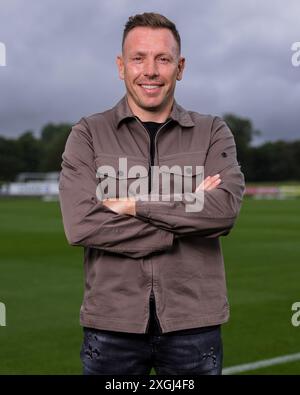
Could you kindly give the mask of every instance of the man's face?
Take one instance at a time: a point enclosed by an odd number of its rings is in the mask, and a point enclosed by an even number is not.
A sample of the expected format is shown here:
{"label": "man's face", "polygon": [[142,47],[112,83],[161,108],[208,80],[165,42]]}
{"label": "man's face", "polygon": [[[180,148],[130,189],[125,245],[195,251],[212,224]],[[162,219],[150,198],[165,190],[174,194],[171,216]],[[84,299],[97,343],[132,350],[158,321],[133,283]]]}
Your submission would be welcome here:
{"label": "man's face", "polygon": [[181,80],[184,67],[184,58],[180,57],[178,45],[171,31],[165,28],[159,28],[155,29],[146,27],[136,27],[129,32],[125,40],[123,48],[123,54],[117,58],[120,78],[124,80],[126,86],[129,105],[135,109],[144,111],[161,112],[170,106],[173,102],[176,80]]}

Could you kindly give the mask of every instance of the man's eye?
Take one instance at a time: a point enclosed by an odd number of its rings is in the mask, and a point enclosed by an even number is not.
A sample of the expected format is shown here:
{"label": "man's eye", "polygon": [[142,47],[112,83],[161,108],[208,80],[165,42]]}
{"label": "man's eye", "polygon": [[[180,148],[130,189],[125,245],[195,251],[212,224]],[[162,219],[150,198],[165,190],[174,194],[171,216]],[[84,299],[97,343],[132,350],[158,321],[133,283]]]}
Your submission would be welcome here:
{"label": "man's eye", "polygon": [[160,61],[163,63],[166,63],[170,60],[168,58],[164,57],[160,57],[159,60]]}
{"label": "man's eye", "polygon": [[142,60],[142,57],[137,57],[139,56],[135,57],[134,56],[133,61],[134,61],[138,62]]}

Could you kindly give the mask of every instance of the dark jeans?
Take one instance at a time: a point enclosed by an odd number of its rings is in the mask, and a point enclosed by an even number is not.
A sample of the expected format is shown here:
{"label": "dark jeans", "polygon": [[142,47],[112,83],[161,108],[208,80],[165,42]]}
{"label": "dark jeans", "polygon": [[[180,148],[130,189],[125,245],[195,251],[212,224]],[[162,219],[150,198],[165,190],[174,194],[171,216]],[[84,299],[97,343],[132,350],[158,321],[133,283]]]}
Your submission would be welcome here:
{"label": "dark jeans", "polygon": [[223,351],[221,335],[221,327],[215,329],[196,334],[159,336],[146,334],[133,334],[118,332],[105,331],[87,328],[84,328],[84,339],[81,350],[80,355],[83,366],[83,375],[149,375],[153,366],[157,375],[218,375],[222,374],[222,367]]}

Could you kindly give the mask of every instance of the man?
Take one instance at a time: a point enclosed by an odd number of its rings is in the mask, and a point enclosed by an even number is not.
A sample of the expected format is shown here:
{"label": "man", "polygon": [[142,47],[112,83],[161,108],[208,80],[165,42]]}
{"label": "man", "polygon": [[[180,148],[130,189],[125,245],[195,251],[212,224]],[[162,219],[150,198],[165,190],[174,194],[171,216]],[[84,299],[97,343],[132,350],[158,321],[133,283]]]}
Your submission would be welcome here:
{"label": "man", "polygon": [[[224,268],[219,236],[228,234],[233,226],[238,215],[244,189],[244,178],[236,158],[236,149],[232,134],[221,118],[187,111],[177,104],[174,98],[176,81],[182,78],[185,60],[181,55],[180,37],[174,24],[162,15],[151,12],[129,18],[123,33],[122,54],[117,59],[119,75],[126,85],[126,95],[113,109],[82,118],[72,129],[64,150],[60,183],[60,201],[66,237],[71,245],[84,247],[85,290],[79,318],[85,334],[81,354],[84,374],[149,374],[153,366],[157,374],[221,374],[222,366],[221,324],[228,320],[229,314]],[[155,189],[156,200],[151,198],[154,182],[152,178],[154,166],[162,167],[172,190],[164,194],[164,183],[160,180]],[[135,188],[139,177],[131,171],[136,166],[147,171],[140,179],[149,181],[149,190],[139,196]],[[185,191],[183,179],[191,181],[193,187],[191,193]],[[121,158],[126,159],[127,172],[118,170]],[[199,170],[203,165],[205,179],[198,183]],[[191,197],[201,205],[193,208]],[[109,182],[117,187],[110,190]]]}

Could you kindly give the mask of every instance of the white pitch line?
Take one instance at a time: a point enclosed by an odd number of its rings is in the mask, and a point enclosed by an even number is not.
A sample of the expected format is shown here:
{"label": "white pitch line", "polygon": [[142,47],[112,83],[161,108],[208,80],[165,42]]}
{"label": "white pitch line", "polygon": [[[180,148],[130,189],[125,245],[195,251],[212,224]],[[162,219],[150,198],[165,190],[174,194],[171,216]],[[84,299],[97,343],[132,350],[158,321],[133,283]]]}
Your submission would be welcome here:
{"label": "white pitch line", "polygon": [[251,363],[243,364],[230,367],[226,368],[223,369],[222,373],[223,375],[227,375],[244,372],[258,369],[270,366],[277,365],[300,360],[300,353],[294,353],[296,354],[291,354],[278,357],[270,359],[258,361]]}

